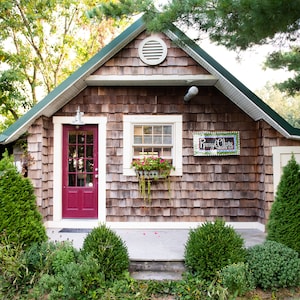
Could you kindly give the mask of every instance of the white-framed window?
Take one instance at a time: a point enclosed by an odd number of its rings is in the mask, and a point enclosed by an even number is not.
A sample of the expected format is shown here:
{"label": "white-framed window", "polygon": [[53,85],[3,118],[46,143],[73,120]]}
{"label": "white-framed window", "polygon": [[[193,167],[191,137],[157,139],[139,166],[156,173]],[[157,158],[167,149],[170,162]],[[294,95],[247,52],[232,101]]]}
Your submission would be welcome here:
{"label": "white-framed window", "polygon": [[124,144],[123,151],[123,175],[133,176],[135,173],[131,166],[132,160],[140,157],[142,153],[154,153],[161,157],[172,161],[175,170],[171,172],[171,176],[182,176],[182,115],[123,115],[123,140]]}

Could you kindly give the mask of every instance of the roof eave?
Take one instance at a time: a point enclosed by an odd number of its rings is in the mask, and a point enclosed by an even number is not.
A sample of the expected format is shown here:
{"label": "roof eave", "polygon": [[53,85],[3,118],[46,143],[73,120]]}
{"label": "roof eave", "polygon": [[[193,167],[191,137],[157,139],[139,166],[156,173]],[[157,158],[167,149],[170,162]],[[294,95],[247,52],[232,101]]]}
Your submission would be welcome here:
{"label": "roof eave", "polygon": [[65,105],[66,101],[70,100],[84,89],[87,85],[85,81],[86,78],[112,57],[139,34],[145,30],[145,25],[141,17],[108,44],[70,76],[25,114],[21,117],[0,135],[0,144],[8,144],[16,140],[27,131],[31,124],[39,117],[43,115],[49,117]]}
{"label": "roof eave", "polygon": [[183,50],[215,77],[219,79],[214,86],[221,91],[225,95],[234,103],[254,120],[256,121],[262,119],[266,121],[270,125],[288,139],[300,140],[300,129],[294,127],[290,124],[251,91],[229,72],[200,47],[192,41],[182,32],[178,28],[174,27],[173,30],[169,30],[165,32],[168,36],[171,39],[175,42],[179,42]]}

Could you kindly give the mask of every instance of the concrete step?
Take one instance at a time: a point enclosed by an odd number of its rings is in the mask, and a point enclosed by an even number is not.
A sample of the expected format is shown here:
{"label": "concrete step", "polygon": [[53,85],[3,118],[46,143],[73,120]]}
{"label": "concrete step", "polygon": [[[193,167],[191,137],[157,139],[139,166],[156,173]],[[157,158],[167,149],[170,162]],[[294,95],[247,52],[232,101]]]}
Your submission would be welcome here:
{"label": "concrete step", "polygon": [[143,261],[135,260],[130,262],[130,267],[129,269],[132,277],[138,280],[182,280],[182,275],[185,270],[184,261],[159,261],[155,260],[151,261]]}

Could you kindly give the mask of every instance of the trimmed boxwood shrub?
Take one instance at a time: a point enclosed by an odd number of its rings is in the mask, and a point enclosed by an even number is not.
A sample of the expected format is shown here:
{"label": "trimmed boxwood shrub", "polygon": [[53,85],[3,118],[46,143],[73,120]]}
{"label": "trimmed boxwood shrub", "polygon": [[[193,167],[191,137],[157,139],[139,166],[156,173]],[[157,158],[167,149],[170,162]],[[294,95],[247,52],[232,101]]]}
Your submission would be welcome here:
{"label": "trimmed boxwood shrub", "polygon": [[225,225],[225,221],[218,219],[213,223],[211,222],[205,222],[203,225],[191,230],[189,234],[187,242],[185,246],[185,264],[188,271],[204,279],[211,280],[215,277],[218,271],[227,265],[232,263],[243,262],[245,259],[246,251],[244,247],[244,239],[231,227]]}
{"label": "trimmed boxwood shrub", "polygon": [[300,216],[300,166],[296,161],[293,154],[292,157],[286,166],[284,167],[283,172],[277,191],[274,203],[272,205],[268,223],[267,224],[267,240],[272,240],[283,244],[295,250],[300,254],[300,228],[299,224]]}
{"label": "trimmed boxwood shrub", "polygon": [[42,218],[36,206],[36,198],[34,193],[34,189],[28,178],[24,178],[16,169],[13,162],[13,158],[9,156],[7,152],[5,152],[0,163],[0,238],[2,243],[21,244],[25,248],[36,242],[41,242],[47,239],[46,231],[42,222]]}
{"label": "trimmed boxwood shrub", "polygon": [[94,228],[86,237],[83,244],[82,251],[83,255],[92,255],[98,262],[100,266],[100,271],[104,274],[106,279],[110,280],[120,278],[124,271],[128,270],[129,266],[129,257],[127,248],[124,242],[114,231],[107,227],[103,224],[98,227]]}
{"label": "trimmed boxwood shrub", "polygon": [[272,241],[267,241],[262,244],[254,246],[247,250],[247,261],[255,280],[256,286],[266,289],[274,289],[298,286],[300,285],[300,259],[298,253],[294,250],[282,244]]}

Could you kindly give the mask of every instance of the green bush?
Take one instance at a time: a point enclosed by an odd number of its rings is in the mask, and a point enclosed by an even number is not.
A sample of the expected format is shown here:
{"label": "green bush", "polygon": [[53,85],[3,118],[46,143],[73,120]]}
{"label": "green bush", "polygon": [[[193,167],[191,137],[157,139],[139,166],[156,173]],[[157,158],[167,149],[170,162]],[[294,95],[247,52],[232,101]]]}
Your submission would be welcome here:
{"label": "green bush", "polygon": [[73,299],[83,300],[88,299],[102,299],[101,295],[105,292],[106,288],[105,278],[96,259],[90,256],[84,257],[80,254],[76,262],[73,261],[69,263],[63,264],[58,272],[54,274],[44,274],[38,282],[32,292],[32,298],[37,299],[43,299],[47,294],[47,299],[57,300],[66,299],[74,300]]}
{"label": "green bush", "polygon": [[29,274],[37,279],[44,274],[55,274],[61,272],[63,267],[67,264],[72,262],[76,262],[78,255],[78,251],[74,248],[70,242],[66,241],[62,242],[46,242],[33,244],[25,253],[25,259]]}
{"label": "green bush", "polygon": [[293,154],[292,158],[284,168],[283,172],[277,191],[274,203],[272,205],[268,223],[267,224],[267,240],[272,240],[285,245],[295,250],[300,254],[300,228],[299,224],[300,216],[300,167]]}
{"label": "green bush", "polygon": [[255,287],[255,283],[254,278],[252,273],[249,269],[248,265],[243,262],[233,264],[229,265],[222,268],[219,275],[221,282],[224,287],[228,289],[229,293],[235,297],[242,296],[249,291],[253,290]]}
{"label": "green bush", "polygon": [[36,198],[34,194],[34,190],[32,185],[28,178],[24,178],[21,174],[18,173],[13,163],[13,159],[5,152],[0,163],[0,235],[0,240],[5,235],[5,239],[1,242],[7,242],[13,244],[20,244],[25,248],[36,242],[41,242],[47,239],[46,231],[42,221],[41,215],[38,211],[36,204]]}
{"label": "green bush", "polygon": [[262,244],[254,246],[247,250],[247,261],[254,277],[256,286],[258,286],[264,289],[273,289],[300,286],[300,259],[298,253],[294,250],[282,244],[272,241],[267,241]]}
{"label": "green bush", "polygon": [[226,226],[224,221],[220,220],[216,220],[214,223],[210,222],[206,222],[201,226],[190,231],[188,239],[185,248],[185,264],[188,271],[204,279],[211,280],[216,276],[217,271],[229,264],[240,262],[244,261],[246,252],[244,245],[244,241],[242,237],[236,233],[232,227]]}
{"label": "green bush", "polygon": [[13,299],[23,290],[24,286],[24,281],[26,281],[27,275],[27,268],[26,263],[23,256],[23,250],[21,244],[13,245],[6,242],[0,244],[0,299]]}
{"label": "green bush", "polygon": [[129,264],[129,260],[128,251],[126,246],[124,242],[115,232],[108,228],[104,225],[94,228],[86,237],[84,241],[82,249],[82,253],[85,255],[91,254],[98,262],[103,273],[108,280],[118,278],[122,275],[124,271],[128,270]]}

